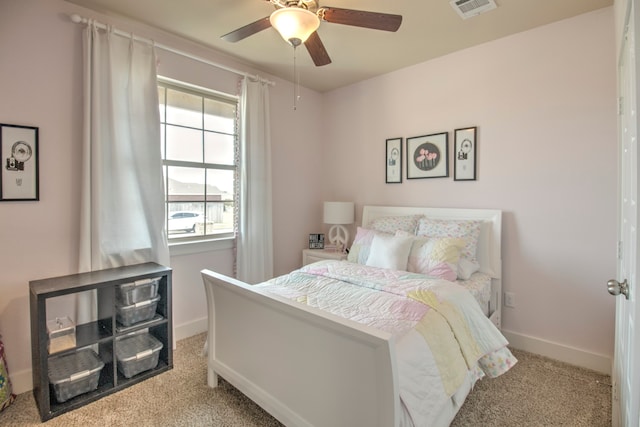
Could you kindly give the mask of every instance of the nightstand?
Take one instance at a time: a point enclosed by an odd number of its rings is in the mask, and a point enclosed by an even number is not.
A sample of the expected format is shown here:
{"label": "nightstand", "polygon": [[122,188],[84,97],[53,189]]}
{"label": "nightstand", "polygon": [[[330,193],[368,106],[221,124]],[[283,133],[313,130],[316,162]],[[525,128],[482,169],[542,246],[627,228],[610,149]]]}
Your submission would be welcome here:
{"label": "nightstand", "polygon": [[331,250],[313,249],[303,249],[303,266],[315,262],[323,260],[347,260],[347,254]]}

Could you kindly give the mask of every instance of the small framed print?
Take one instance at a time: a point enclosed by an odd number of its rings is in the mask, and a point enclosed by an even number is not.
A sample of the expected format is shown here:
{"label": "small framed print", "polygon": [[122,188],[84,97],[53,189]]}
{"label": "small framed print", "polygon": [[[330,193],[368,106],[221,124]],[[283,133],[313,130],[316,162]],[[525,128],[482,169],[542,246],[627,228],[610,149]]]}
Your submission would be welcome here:
{"label": "small framed print", "polygon": [[455,145],[454,143],[454,181],[463,181],[476,180],[476,147],[477,143],[476,138],[476,127],[470,127],[468,128],[456,129],[454,132]]}
{"label": "small framed print", "polygon": [[325,235],[323,234],[310,234],[309,237],[309,249],[324,249],[324,241]]}
{"label": "small framed print", "polygon": [[0,124],[0,153],[2,163],[0,177],[0,201],[35,201],[39,200],[38,143],[38,134],[39,128],[35,127],[6,124]]}
{"label": "small framed print", "polygon": [[385,155],[386,173],[386,183],[402,183],[402,138],[386,139],[386,151]]}
{"label": "small framed print", "polygon": [[449,177],[448,160],[448,132],[440,133],[422,136],[407,138],[407,179]]}

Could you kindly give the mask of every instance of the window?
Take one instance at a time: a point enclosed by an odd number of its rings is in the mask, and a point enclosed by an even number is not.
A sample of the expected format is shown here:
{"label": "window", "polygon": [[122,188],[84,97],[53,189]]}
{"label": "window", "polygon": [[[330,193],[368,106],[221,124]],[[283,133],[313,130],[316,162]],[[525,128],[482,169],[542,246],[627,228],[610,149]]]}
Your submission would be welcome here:
{"label": "window", "polygon": [[176,242],[209,239],[234,236],[234,200],[237,172],[236,158],[238,140],[237,131],[237,98],[223,95],[207,90],[160,80],[158,88],[162,142],[162,154],[166,196],[167,226],[169,242]]}

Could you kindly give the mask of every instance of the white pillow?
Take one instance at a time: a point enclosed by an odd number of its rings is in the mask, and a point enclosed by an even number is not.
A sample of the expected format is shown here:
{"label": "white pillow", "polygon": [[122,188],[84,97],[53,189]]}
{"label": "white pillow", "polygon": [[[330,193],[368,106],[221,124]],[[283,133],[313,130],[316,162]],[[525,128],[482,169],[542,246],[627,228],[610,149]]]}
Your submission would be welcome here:
{"label": "white pillow", "polygon": [[[369,256],[372,241],[374,236],[378,234],[383,234],[374,230],[357,227],[357,231],[352,245],[349,251],[347,259],[350,262],[367,265],[365,264]],[[384,235],[393,236],[390,234],[384,234]]]}
{"label": "white pillow", "polygon": [[471,261],[465,258],[460,257],[458,264],[458,278],[464,280],[469,280],[472,274],[476,272],[480,269],[480,264],[477,262]]}
{"label": "white pillow", "polygon": [[389,236],[377,234],[373,237],[369,255],[365,264],[369,266],[398,270],[407,270],[408,257],[412,246],[413,238],[400,236]]}

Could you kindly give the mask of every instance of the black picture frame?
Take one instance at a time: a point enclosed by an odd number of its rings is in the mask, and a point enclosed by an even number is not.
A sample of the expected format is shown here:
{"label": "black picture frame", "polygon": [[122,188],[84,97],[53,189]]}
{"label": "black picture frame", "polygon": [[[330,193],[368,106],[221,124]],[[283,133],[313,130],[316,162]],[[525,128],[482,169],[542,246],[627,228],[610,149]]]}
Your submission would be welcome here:
{"label": "black picture frame", "polygon": [[0,147],[1,163],[0,182],[0,201],[4,202],[15,201],[39,201],[39,154],[38,150],[39,128],[35,127],[0,123]]}
{"label": "black picture frame", "polygon": [[324,245],[325,235],[320,233],[321,234],[309,234],[309,249],[324,249]]}
{"label": "black picture frame", "polygon": [[454,181],[475,181],[477,178],[476,172],[477,158],[477,127],[468,127],[466,128],[454,129]]}
{"label": "black picture frame", "polygon": [[402,146],[403,138],[392,138],[386,140],[385,163],[385,183],[402,183]]}
{"label": "black picture frame", "polygon": [[449,176],[448,155],[448,132],[442,132],[428,135],[407,138],[406,147],[406,161],[407,179],[438,178]]}

